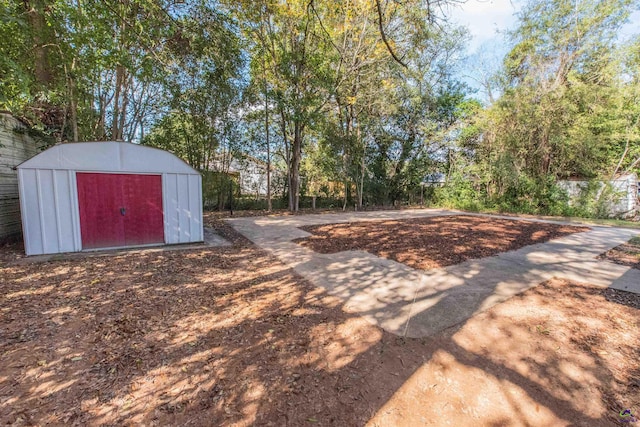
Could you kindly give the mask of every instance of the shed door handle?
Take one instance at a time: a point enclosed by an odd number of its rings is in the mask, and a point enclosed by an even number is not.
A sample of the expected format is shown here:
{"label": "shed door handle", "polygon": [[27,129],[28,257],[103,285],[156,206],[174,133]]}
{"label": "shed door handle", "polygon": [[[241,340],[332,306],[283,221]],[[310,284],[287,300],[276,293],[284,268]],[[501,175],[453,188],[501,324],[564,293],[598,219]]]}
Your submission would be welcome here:
{"label": "shed door handle", "polygon": [[121,215],[124,216],[126,213],[126,209],[123,207],[121,207],[120,210]]}

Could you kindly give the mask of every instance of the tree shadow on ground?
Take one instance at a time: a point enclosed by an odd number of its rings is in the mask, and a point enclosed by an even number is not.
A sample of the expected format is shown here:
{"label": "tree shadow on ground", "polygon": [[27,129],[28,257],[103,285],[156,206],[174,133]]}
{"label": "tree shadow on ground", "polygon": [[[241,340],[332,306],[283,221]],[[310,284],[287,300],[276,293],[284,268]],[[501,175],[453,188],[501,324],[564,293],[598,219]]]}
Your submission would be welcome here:
{"label": "tree shadow on ground", "polygon": [[508,251],[516,250],[529,245],[546,242],[552,239],[587,230],[589,228],[529,221],[513,220],[465,215],[455,215],[393,220],[385,220],[316,225],[300,227],[313,235],[294,241],[319,253],[327,254],[351,250],[363,250],[375,255],[396,261],[417,269],[429,269],[450,266],[472,259],[484,258]]}
{"label": "tree shadow on ground", "polygon": [[[626,391],[620,384],[638,373],[621,373],[599,349],[608,342],[604,336],[610,328],[621,330],[637,311],[623,306],[624,316],[606,316],[607,302],[589,287],[566,284],[537,287],[518,297],[520,305],[503,304],[467,322],[429,338],[403,338],[387,333],[345,310],[345,303],[312,286],[269,255],[236,237],[234,247],[136,255],[7,266],[2,268],[0,371],[0,422],[17,424],[118,425],[131,423],[153,425],[366,425],[412,425],[453,421],[466,425],[523,425],[540,420],[589,425],[609,425],[611,409],[593,400],[617,399]],[[617,350],[621,355],[638,354],[638,324],[627,324],[628,338]],[[554,348],[579,326],[593,336],[584,349],[579,338],[560,353]],[[591,306],[575,305],[575,296],[598,303]],[[430,307],[417,314],[428,316]]]}

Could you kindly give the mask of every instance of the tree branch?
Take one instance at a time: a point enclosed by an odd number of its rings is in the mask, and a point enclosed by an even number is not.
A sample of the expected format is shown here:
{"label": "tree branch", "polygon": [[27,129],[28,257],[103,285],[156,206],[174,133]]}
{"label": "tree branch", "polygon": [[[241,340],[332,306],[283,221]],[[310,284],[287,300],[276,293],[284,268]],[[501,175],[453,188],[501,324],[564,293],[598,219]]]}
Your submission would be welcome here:
{"label": "tree branch", "polygon": [[335,43],[331,35],[327,30],[324,25],[322,20],[315,7],[314,2],[313,0],[309,1],[309,5],[313,12],[316,17],[317,18],[321,28],[329,40],[331,44],[338,53],[342,56],[342,53],[338,46]]}
{"label": "tree branch", "polygon": [[381,37],[389,52],[395,61],[404,67],[408,68],[407,64],[402,61],[395,53],[390,45],[386,35],[384,31],[383,24],[382,7],[381,9],[380,0],[375,0],[378,16],[378,20],[379,30]]}

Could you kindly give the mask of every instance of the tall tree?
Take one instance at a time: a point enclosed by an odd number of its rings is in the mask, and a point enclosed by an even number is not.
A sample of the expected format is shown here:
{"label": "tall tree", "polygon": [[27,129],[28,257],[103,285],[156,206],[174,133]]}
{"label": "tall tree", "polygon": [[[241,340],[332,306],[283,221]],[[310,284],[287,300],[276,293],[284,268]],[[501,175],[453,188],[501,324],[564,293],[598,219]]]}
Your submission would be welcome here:
{"label": "tall tree", "polygon": [[586,174],[598,172],[597,164],[600,150],[607,142],[607,133],[597,129],[598,114],[594,111],[610,104],[618,91],[619,65],[613,54],[618,30],[629,15],[633,0],[585,0],[578,2],[567,0],[545,0],[527,3],[519,16],[520,26],[512,35],[515,45],[504,62],[509,80],[503,97],[494,107],[487,137],[493,145],[500,145],[515,161],[515,167],[535,179],[566,174]]}
{"label": "tall tree", "polygon": [[169,44],[174,62],[169,65],[170,74],[164,79],[170,112],[155,126],[143,142],[169,150],[179,155],[194,167],[200,170],[218,169],[222,172],[228,172],[233,147],[238,139],[239,109],[243,84],[239,77],[243,64],[237,30],[233,21],[210,4],[200,3],[187,7],[187,13],[175,21],[178,31]]}

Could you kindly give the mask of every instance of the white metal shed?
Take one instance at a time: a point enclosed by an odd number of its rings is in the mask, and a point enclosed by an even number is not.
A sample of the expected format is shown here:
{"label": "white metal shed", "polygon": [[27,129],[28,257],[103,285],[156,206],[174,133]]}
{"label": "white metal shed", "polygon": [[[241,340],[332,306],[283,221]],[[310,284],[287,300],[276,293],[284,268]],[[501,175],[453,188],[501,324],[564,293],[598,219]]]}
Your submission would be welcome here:
{"label": "white metal shed", "polygon": [[202,190],[201,175],[182,160],[170,153],[162,150],[125,142],[82,142],[57,145],[31,158],[17,167],[24,241],[26,255],[72,252],[91,249],[186,243],[203,241],[202,203]]}

